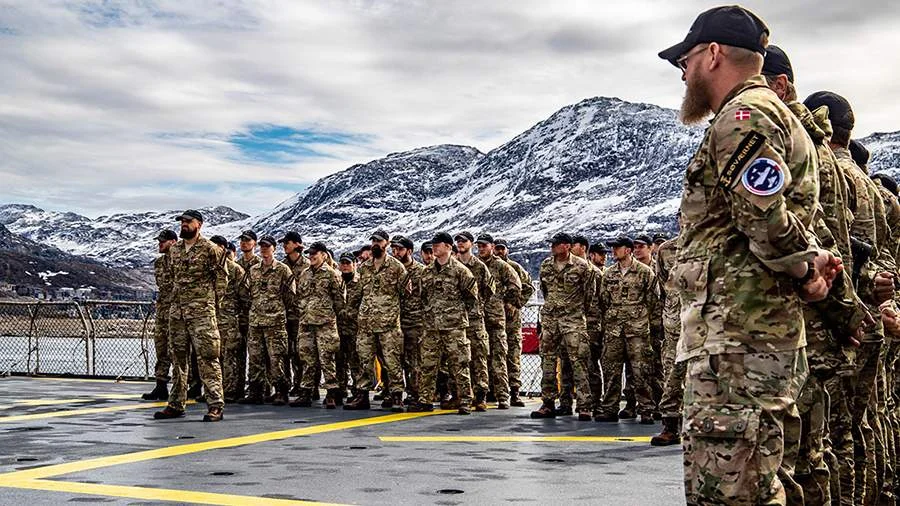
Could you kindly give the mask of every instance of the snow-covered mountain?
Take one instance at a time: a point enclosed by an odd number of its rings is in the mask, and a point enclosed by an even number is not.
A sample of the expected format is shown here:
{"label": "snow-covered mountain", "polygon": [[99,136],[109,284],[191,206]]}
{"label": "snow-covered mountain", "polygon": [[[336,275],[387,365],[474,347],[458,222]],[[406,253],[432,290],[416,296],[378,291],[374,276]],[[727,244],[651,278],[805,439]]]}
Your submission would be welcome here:
{"label": "snow-covered mountain", "polygon": [[[0,206],[0,224],[5,225],[10,231],[33,241],[54,247],[73,255],[83,256],[111,266],[132,268],[145,267],[157,256],[155,237],[164,228],[176,229],[175,218],[181,211],[161,211],[103,216],[93,219],[73,213],[46,211],[33,206],[17,204]],[[207,224],[216,225],[245,219],[249,216],[224,206],[200,209]]]}

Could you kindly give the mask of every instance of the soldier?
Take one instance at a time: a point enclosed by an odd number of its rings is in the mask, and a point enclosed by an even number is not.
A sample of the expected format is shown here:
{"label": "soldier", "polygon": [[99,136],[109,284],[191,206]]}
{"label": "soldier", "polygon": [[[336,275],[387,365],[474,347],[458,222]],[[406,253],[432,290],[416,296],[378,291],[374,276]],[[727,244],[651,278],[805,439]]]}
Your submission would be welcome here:
{"label": "soldier", "polygon": [[[458,252],[458,260],[470,270],[475,277],[478,287],[479,303],[469,307],[469,325],[466,329],[467,337],[470,343],[471,355],[471,378],[474,395],[473,408],[477,411],[486,411],[486,399],[489,387],[488,363],[489,359],[489,339],[484,323],[484,306],[486,299],[493,296],[495,289],[495,282],[489,270],[479,259],[472,255],[471,251],[474,241],[474,237],[469,231],[464,231],[457,234],[454,238]],[[441,408],[454,407],[445,405]]]}
{"label": "soldier", "polygon": [[494,254],[494,238],[489,234],[480,234],[477,239],[479,259],[485,264],[495,281],[495,292],[491,297],[486,299],[484,305],[486,330],[489,337],[490,363],[489,374],[491,387],[498,404],[498,409],[509,409],[510,389],[507,367],[508,359],[508,345],[506,329],[506,307],[518,305],[521,301],[521,281],[515,270],[507,263]]}
{"label": "soldier", "polygon": [[[601,365],[603,342],[602,314],[599,303],[592,305],[591,310],[586,316],[588,337],[589,337],[590,356],[588,373],[592,399],[594,399],[593,414],[596,417],[600,415],[599,409],[603,394],[603,379]],[[608,250],[603,244],[593,244],[588,248],[589,262],[594,273],[595,283],[595,297],[599,297],[600,290],[605,271],[605,261]]]}
{"label": "soldier", "polygon": [[430,265],[434,258],[432,242],[423,242],[421,246],[420,254],[422,261],[422,263],[426,266]]}
{"label": "soldier", "polygon": [[167,229],[160,232],[156,239],[158,243],[158,251],[161,255],[154,261],[154,270],[157,287],[156,313],[154,331],[154,341],[156,356],[154,371],[157,386],[150,392],[142,395],[143,400],[167,400],[169,396],[168,388],[169,372],[171,365],[171,359],[168,348],[169,312],[172,302],[173,290],[170,267],[169,269],[170,258],[168,254],[169,249],[177,242],[178,238],[173,230]]}
{"label": "soldier", "polygon": [[521,378],[522,326],[521,310],[531,298],[535,291],[530,274],[518,263],[509,257],[509,249],[507,239],[497,238],[495,242],[495,253],[515,270],[520,279],[521,287],[521,297],[517,304],[506,304],[507,362],[507,366],[510,388],[510,406],[525,407],[524,402],[520,399]]}
{"label": "soldier", "polygon": [[195,210],[188,210],[176,218],[181,224],[180,240],[169,249],[171,277],[173,285],[173,292],[169,323],[169,350],[173,366],[173,384],[167,406],[154,414],[154,419],[169,419],[183,416],[188,387],[187,382],[190,349],[192,345],[197,353],[200,378],[205,388],[208,411],[202,420],[212,422],[222,421],[224,404],[220,363],[220,340],[216,319],[216,287],[220,285],[220,279],[225,276],[223,251],[199,234],[203,221],[202,214]]}
{"label": "soldier", "polygon": [[653,242],[650,236],[646,234],[640,234],[633,239],[634,249],[633,254],[633,258],[654,270],[655,270],[655,266],[653,265],[654,259],[652,246]]}
{"label": "soldier", "polygon": [[[288,395],[299,396],[301,389],[300,385],[304,372],[304,366],[308,366],[318,371],[318,360],[311,364],[305,364],[300,361],[300,355],[298,346],[300,318],[300,305],[302,301],[299,296],[294,299],[294,303],[287,308],[287,325],[288,347],[286,376],[291,377],[291,390]],[[299,279],[300,275],[309,267],[309,262],[303,254],[304,247],[301,235],[294,231],[290,231],[280,240],[285,254],[284,262],[290,269],[295,280]],[[312,373],[314,377],[319,378],[318,374]]]}
{"label": "soldier", "polygon": [[[240,403],[252,400],[245,397],[246,374],[248,365],[247,354],[247,342],[249,335],[249,322],[250,300],[248,296],[239,306],[239,341],[235,343],[226,343],[229,347],[229,355],[233,357],[233,363],[237,373],[234,377],[234,390],[230,393],[237,397]],[[239,237],[239,248],[241,253],[237,261],[238,265],[244,270],[245,274],[249,275],[251,267],[259,263],[260,259],[255,253],[258,235],[252,230],[244,230]]]}
{"label": "soldier", "polygon": [[801,300],[823,300],[842,265],[828,251],[816,249],[800,219],[786,207],[785,196],[817,206],[814,187],[810,195],[807,178],[815,176],[815,150],[807,135],[790,136],[802,126],[760,77],[769,30],[755,14],[737,6],[716,7],[700,14],[684,41],[658,54],[681,70],[687,89],[680,116],[685,123],[697,123],[715,113],[702,144],[685,172],[680,214],[683,221],[679,243],[678,261],[670,277],[681,298],[683,327],[676,360],[685,363],[684,428],[685,486],[687,503],[785,504],[785,493],[779,475],[784,447],[783,424],[786,414],[795,412],[795,390],[806,378],[805,344]]}
{"label": "soldier", "polygon": [[[335,409],[338,401],[342,396],[336,367],[337,357],[340,352],[340,339],[337,327],[337,315],[342,314],[345,301],[343,283],[339,274],[326,261],[328,253],[327,247],[322,242],[314,242],[309,249],[309,267],[302,272],[296,281],[297,297],[300,301],[300,329],[298,346],[301,361],[308,364],[317,360],[324,375],[326,392],[325,409]],[[312,402],[312,390],[318,388],[319,378],[316,368],[307,366],[304,370],[299,397],[291,403],[291,407],[310,407]]]}
{"label": "soldier", "polygon": [[386,395],[383,407],[390,408],[396,405],[402,408],[403,384],[403,375],[401,361],[403,346],[403,336],[400,329],[400,300],[407,288],[408,282],[406,270],[398,260],[386,254],[389,236],[384,230],[379,230],[372,234],[371,258],[363,263],[359,269],[360,282],[362,291],[358,320],[359,332],[357,339],[358,352],[361,365],[361,376],[356,397],[351,401],[344,404],[343,408],[349,410],[370,409],[369,392],[374,385],[373,370],[375,357],[379,350],[386,361],[381,364],[390,380],[390,396]]}
{"label": "soldier", "polygon": [[[274,258],[276,240],[270,236],[264,236],[259,241],[261,262],[251,267],[249,275],[249,284],[251,307],[249,315],[250,331],[248,345],[250,385],[248,396],[250,404],[261,404],[264,400],[263,392],[266,381],[276,389],[272,403],[277,407],[288,403],[289,385],[286,370],[288,345],[287,341],[286,320],[287,308],[294,303],[295,293],[295,284],[291,270],[288,266]],[[268,362],[268,375],[265,366]]]}
{"label": "soldier", "polygon": [[233,259],[228,249],[229,243],[223,236],[217,235],[209,239],[222,249],[226,256],[225,267],[226,277],[219,280],[226,282],[225,286],[217,288],[219,299],[217,310],[217,320],[221,343],[221,350],[220,362],[222,370],[224,398],[226,403],[235,403],[240,397],[236,396],[237,367],[234,352],[235,343],[239,342],[238,315],[241,302],[249,297],[246,274],[243,270]]}
{"label": "soldier", "polygon": [[470,270],[451,256],[452,240],[449,234],[440,232],[431,240],[435,259],[425,270],[422,281],[422,289],[426,328],[422,343],[420,396],[418,402],[410,407],[409,412],[431,412],[434,408],[432,403],[435,393],[436,378],[442,355],[447,357],[450,375],[454,378],[456,397],[459,401],[458,412],[461,416],[470,414],[470,405],[472,401],[472,391],[469,376],[469,363],[470,353],[465,328],[469,328],[468,315],[472,313],[467,308],[478,304],[476,280]]}
{"label": "soldier", "polygon": [[353,253],[348,252],[341,255],[339,265],[345,302],[342,310],[338,315],[338,330],[341,341],[341,353],[337,362],[337,371],[339,387],[345,394],[348,386],[348,375],[353,384],[353,396],[355,396],[361,373],[359,358],[357,350],[358,318],[358,312],[362,294],[357,271],[356,258]]}
{"label": "soldier", "polygon": [[653,235],[651,249],[652,256],[655,260],[658,255],[658,251],[662,244],[668,240],[667,235],[662,233],[658,233]]}
{"label": "soldier", "polygon": [[681,303],[677,294],[669,284],[672,270],[675,266],[678,253],[677,238],[665,242],[658,247],[656,260],[657,270],[656,274],[660,288],[660,304],[663,308],[662,317],[664,336],[661,359],[662,375],[665,379],[659,408],[662,418],[663,431],[651,439],[651,446],[667,446],[681,443],[681,417],[683,392],[683,382],[685,374],[684,362],[676,363],[676,353],[678,340],[681,333],[681,321],[680,317]]}
{"label": "soldier", "polygon": [[418,379],[420,355],[420,344],[422,339],[424,322],[424,307],[422,301],[422,277],[426,266],[413,259],[414,245],[411,240],[403,236],[397,235],[392,240],[391,245],[392,253],[404,266],[408,274],[409,284],[401,299],[400,323],[404,344],[403,348],[402,365],[405,377],[407,398],[406,402],[409,406],[418,400]]}
{"label": "soldier", "polygon": [[[634,243],[628,236],[622,236],[610,244],[617,263],[604,272],[599,294],[599,302],[604,333],[601,366],[604,373],[604,396],[597,411],[598,415],[595,420],[605,422],[616,422],[619,418],[616,412],[619,403],[622,371],[626,362],[631,362],[632,380],[636,401],[635,411],[641,417],[640,424],[653,424],[653,414],[656,409],[651,390],[651,378],[658,369],[654,369],[653,348],[650,339],[652,320],[658,302],[655,275],[649,266],[635,260],[632,254]],[[649,255],[649,246],[646,250]]]}
{"label": "soldier", "polygon": [[556,416],[555,401],[557,396],[556,367],[559,348],[565,346],[573,364],[576,386],[578,421],[591,421],[592,400],[588,377],[588,363],[590,355],[585,315],[589,312],[595,296],[593,272],[588,263],[570,252],[572,239],[568,234],[558,233],[550,240],[552,255],[543,261],[540,268],[540,280],[545,302],[541,310],[542,334],[541,338],[542,386],[542,406],[531,414],[531,418],[551,418]]}
{"label": "soldier", "polygon": [[372,245],[364,245],[355,255],[357,259],[358,264],[362,264],[369,260],[372,256]]}

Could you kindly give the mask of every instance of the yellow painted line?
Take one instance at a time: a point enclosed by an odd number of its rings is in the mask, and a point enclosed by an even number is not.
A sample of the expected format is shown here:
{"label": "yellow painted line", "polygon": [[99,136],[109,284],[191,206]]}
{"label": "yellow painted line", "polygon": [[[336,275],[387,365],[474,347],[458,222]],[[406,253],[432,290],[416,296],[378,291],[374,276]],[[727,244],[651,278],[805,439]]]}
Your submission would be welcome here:
{"label": "yellow painted line", "polygon": [[[73,416],[122,411],[164,407],[168,404],[164,402],[132,404],[93,408],[87,408],[55,411],[44,413],[38,413],[22,415],[0,416],[0,424],[7,423]],[[195,401],[188,401],[187,404],[193,404]]]}
{"label": "yellow painted line", "polygon": [[437,410],[432,412],[418,413],[400,413],[293,429],[230,438],[211,441],[172,446],[156,449],[54,465],[13,472],[0,475],[0,486],[14,486],[24,480],[36,480],[113,466],[184,455],[206,451],[279,440],[290,438],[402,421],[439,414],[455,413],[455,411]]}
{"label": "yellow painted line", "polygon": [[581,442],[604,443],[633,442],[650,442],[651,436],[536,436],[381,436],[380,440],[386,442]]}
{"label": "yellow painted line", "polygon": [[136,499],[151,501],[171,501],[181,503],[206,504],[229,506],[241,506],[249,504],[256,506],[307,505],[329,505],[327,503],[224,494],[140,487],[109,485],[42,480],[24,480],[13,485],[5,484],[0,485],[22,489],[70,493]]}

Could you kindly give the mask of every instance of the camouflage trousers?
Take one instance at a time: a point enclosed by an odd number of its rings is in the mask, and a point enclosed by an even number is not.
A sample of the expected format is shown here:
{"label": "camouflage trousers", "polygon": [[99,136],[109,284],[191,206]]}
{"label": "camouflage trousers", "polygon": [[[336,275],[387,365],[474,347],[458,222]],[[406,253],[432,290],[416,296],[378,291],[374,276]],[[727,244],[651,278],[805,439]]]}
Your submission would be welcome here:
{"label": "camouflage trousers", "polygon": [[522,343],[522,332],[521,309],[507,305],[506,320],[507,352],[507,371],[510,389],[519,391],[521,387],[521,365]]}
{"label": "camouflage trousers", "polygon": [[[662,357],[666,340],[665,329],[661,328],[651,328],[650,336],[651,354],[649,357],[651,361],[650,370],[655,371],[664,371],[662,363]],[[666,375],[652,374],[647,379],[650,388],[652,401],[654,406],[658,406],[661,400],[663,393],[663,389]]]}
{"label": "camouflage trousers", "polygon": [[684,362],[677,363],[675,359],[677,354],[677,345],[680,334],[681,323],[680,319],[675,323],[664,326],[665,336],[661,356],[663,377],[665,378],[662,395],[658,408],[663,418],[680,418],[683,408],[684,382],[686,366]]}
{"label": "camouflage trousers", "polygon": [[421,350],[421,369],[419,391],[421,402],[429,403],[434,399],[437,377],[442,358],[444,356],[456,395],[462,407],[471,404],[473,395],[469,373],[469,361],[471,357],[468,338],[465,331],[461,329],[445,330],[428,329],[423,335]]}
{"label": "camouflage trousers", "polygon": [[[561,346],[558,351],[559,386],[560,390],[558,397],[561,406],[571,408],[574,402],[575,396],[575,376],[573,363],[568,354],[568,350],[566,346]],[[592,396],[592,402],[596,399]],[[593,403],[595,408],[597,403]]]}
{"label": "camouflage trousers", "polygon": [[548,405],[553,404],[558,396],[557,379],[557,361],[563,348],[572,362],[575,381],[577,401],[577,410],[582,411],[591,411],[593,403],[588,375],[588,364],[590,353],[585,321],[581,320],[571,321],[546,319],[542,323],[542,329],[540,343],[542,374],[541,386],[543,402]]}
{"label": "camouflage trousers", "polygon": [[[488,360],[489,352],[489,338],[482,319],[478,319],[475,324],[471,325],[465,329],[467,338],[470,343],[470,375],[472,387],[475,396],[486,395],[489,388]],[[450,374],[449,367],[447,371],[450,378],[454,375]]]}
{"label": "camouflage trousers", "polygon": [[305,366],[300,388],[309,391],[319,388],[319,367],[324,378],[324,385],[326,390],[336,389],[339,385],[337,374],[337,357],[340,351],[340,340],[336,325],[332,323],[327,325],[301,325],[299,335],[300,361],[307,365],[315,356],[319,366],[317,367]]}
{"label": "camouflage trousers", "polygon": [[170,369],[172,365],[169,349],[168,337],[169,335],[169,312],[168,308],[158,308],[155,320],[154,333],[153,335],[156,358],[154,369],[154,375],[156,380],[166,382],[170,381]]}
{"label": "camouflage trousers", "polygon": [[605,329],[601,365],[604,375],[604,394],[597,411],[604,416],[615,416],[618,412],[622,382],[622,372],[625,365],[630,363],[632,372],[631,382],[635,395],[637,414],[650,419],[657,408],[653,401],[650,383],[650,377],[658,374],[658,370],[654,370],[653,350],[650,341],[649,333],[636,332],[621,325],[606,324]]}
{"label": "camouflage trousers", "polygon": [[[290,387],[286,375],[287,351],[287,338],[286,325],[264,326],[251,325],[248,343],[249,371],[250,394],[257,394],[262,391],[267,383],[275,388],[276,392],[285,392]],[[268,362],[268,375],[265,366]]]}
{"label": "camouflage trousers", "polygon": [[286,329],[288,346],[287,350],[286,369],[285,374],[291,386],[291,395],[298,395],[303,374],[303,364],[299,358],[299,341],[300,323],[298,319],[288,318],[286,322]]}
{"label": "camouflage trousers", "polygon": [[784,418],[786,413],[795,412],[795,389],[804,383],[808,372],[805,349],[794,351],[741,354],[702,355],[686,361],[684,408],[684,467],[686,499],[688,504],[726,504],[733,505],[786,504],[786,496],[779,477],[784,445]]}
{"label": "camouflage trousers", "polygon": [[490,389],[494,394],[498,402],[509,402],[509,381],[507,369],[507,362],[508,346],[505,325],[505,321],[498,322],[486,322],[486,330],[489,340],[489,369]]}
{"label": "camouflage trousers", "polygon": [[360,380],[360,363],[357,348],[357,328],[347,325],[339,325],[338,328],[340,340],[340,354],[336,366],[339,388],[346,390],[351,383],[356,388]]}
{"label": "camouflage trousers", "polygon": [[855,377],[851,379],[852,396],[850,398],[850,410],[853,417],[852,421],[855,459],[855,474],[853,503],[859,505],[870,504],[876,499],[880,491],[876,490],[877,474],[876,454],[878,451],[875,430],[875,419],[877,414],[874,410],[870,413],[870,400],[875,394],[879,365],[879,360],[883,342],[862,342],[857,351],[857,372]]}
{"label": "camouflage trousers", "polygon": [[221,356],[220,360],[222,372],[224,394],[226,399],[233,400],[240,399],[243,395],[246,371],[246,362],[239,362],[238,348],[241,343],[238,318],[234,315],[220,314],[218,318],[218,326],[221,342]]}
{"label": "camouflage trousers", "polygon": [[205,390],[206,401],[209,407],[224,407],[222,383],[222,373],[220,367],[220,338],[214,313],[203,315],[192,314],[190,318],[186,318],[182,310],[178,316],[171,316],[169,322],[169,350],[173,367],[173,383],[168,402],[170,408],[183,412],[187,398],[190,352],[192,346],[197,352],[199,375]]}
{"label": "camouflage trousers", "polygon": [[413,399],[418,399],[418,390],[421,356],[421,343],[424,332],[423,327],[419,326],[402,327],[404,350],[403,348],[402,364],[405,382],[405,388],[407,396]]}
{"label": "camouflage trousers", "polygon": [[589,351],[588,376],[591,392],[591,396],[594,401],[594,413],[599,414],[598,410],[603,394],[603,381],[602,370],[600,366],[600,362],[602,358],[602,351],[603,347],[602,340],[602,331],[599,322],[588,322]]}
{"label": "camouflage trousers", "polygon": [[365,329],[360,329],[357,338],[357,347],[360,363],[360,379],[359,390],[366,391],[372,390],[375,384],[374,373],[374,363],[376,356],[384,357],[384,361],[379,360],[389,380],[389,386],[391,394],[402,394],[404,388],[402,366],[403,336],[398,325],[393,329],[381,332],[377,332]]}

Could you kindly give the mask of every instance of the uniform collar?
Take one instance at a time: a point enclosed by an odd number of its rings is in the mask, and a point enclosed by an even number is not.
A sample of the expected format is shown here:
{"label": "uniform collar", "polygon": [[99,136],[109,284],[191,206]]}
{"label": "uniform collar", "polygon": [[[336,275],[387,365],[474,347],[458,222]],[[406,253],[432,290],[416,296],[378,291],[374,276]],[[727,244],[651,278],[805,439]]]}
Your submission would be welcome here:
{"label": "uniform collar", "polygon": [[758,74],[735,86],[729,94],[722,101],[719,109],[713,119],[715,119],[729,102],[742,93],[750,89],[763,87],[764,88],[768,88],[767,82],[763,76]]}

